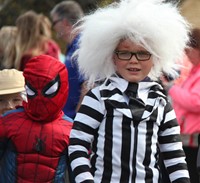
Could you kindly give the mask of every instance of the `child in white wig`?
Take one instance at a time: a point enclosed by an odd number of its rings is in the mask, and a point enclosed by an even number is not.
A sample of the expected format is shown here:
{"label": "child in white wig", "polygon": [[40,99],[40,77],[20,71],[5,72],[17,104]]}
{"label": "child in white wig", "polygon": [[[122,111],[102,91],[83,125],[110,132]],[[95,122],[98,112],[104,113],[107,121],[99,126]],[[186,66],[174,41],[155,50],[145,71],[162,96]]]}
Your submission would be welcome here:
{"label": "child in white wig", "polygon": [[78,61],[80,69],[89,80],[89,84],[92,85],[98,80],[100,80],[99,85],[90,90],[85,96],[81,106],[76,116],[73,128],[70,137],[69,155],[76,182],[99,183],[144,183],[149,182],[154,183],[163,182],[158,162],[159,158],[159,154],[162,154],[169,176],[171,182],[176,183],[188,183],[190,181],[181,140],[180,135],[180,131],[174,111],[163,92],[163,88],[156,81],[161,75],[162,71],[172,75],[176,73],[173,70],[175,64],[182,56],[188,40],[189,27],[187,23],[181,15],[175,5],[155,0],[130,0],[112,4],[89,15],[84,17],[78,27],[82,34],[80,41],[80,48],[77,53]]}

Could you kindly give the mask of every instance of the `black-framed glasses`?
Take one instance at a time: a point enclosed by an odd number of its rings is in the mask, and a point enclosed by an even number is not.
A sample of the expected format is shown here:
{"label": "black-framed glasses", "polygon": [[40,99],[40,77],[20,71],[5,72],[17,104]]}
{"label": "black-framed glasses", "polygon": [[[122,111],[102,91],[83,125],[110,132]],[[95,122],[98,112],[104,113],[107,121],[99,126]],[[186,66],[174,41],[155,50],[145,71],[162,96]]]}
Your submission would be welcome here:
{"label": "black-framed glasses", "polygon": [[145,51],[132,52],[126,51],[120,51],[118,50],[114,52],[117,56],[119,60],[129,61],[133,56],[134,55],[138,61],[148,61],[150,59],[151,55],[149,52]]}
{"label": "black-framed glasses", "polygon": [[52,27],[53,27],[59,22],[63,20],[63,18],[59,18],[61,19],[58,19],[52,22]]}

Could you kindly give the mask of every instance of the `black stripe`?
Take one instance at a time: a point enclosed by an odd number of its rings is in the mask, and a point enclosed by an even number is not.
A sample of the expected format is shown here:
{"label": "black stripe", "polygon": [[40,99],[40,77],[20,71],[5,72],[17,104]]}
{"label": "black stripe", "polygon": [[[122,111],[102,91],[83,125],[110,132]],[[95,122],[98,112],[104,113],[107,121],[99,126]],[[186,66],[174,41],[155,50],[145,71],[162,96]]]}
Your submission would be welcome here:
{"label": "black stripe", "polygon": [[169,174],[174,172],[178,170],[187,170],[187,165],[184,163],[178,163],[180,164],[176,164],[172,166],[168,167],[167,167]]}
{"label": "black stripe", "polygon": [[133,125],[135,130],[134,137],[134,144],[133,151],[134,149],[133,154],[132,169],[133,170],[132,175],[132,181],[130,182],[135,183],[136,173],[137,166],[136,165],[136,161],[138,146],[138,124],[140,123],[134,124],[133,120],[132,122],[132,126]]}
{"label": "black stripe", "polygon": [[170,159],[176,158],[185,157],[185,155],[184,151],[180,150],[173,150],[175,151],[166,152],[162,152],[163,156],[165,160]]}
{"label": "black stripe", "polygon": [[112,156],[113,138],[113,116],[114,116],[113,112],[113,108],[107,108],[106,106],[107,111],[107,115],[110,116],[106,118],[105,125],[105,136],[104,153],[104,159],[103,157],[104,165],[102,179],[101,183],[110,182],[112,173]]}
{"label": "black stripe", "polygon": [[120,183],[127,183],[129,182],[130,168],[130,159],[131,141],[131,119],[130,119],[125,116],[123,116],[122,127],[122,144],[121,161],[121,171]]}
{"label": "black stripe", "polygon": [[86,181],[82,181],[81,183],[94,183],[94,180],[84,180]]}
{"label": "black stripe", "polygon": [[173,119],[171,120],[164,123],[163,122],[159,129],[161,131],[166,131],[164,130],[169,129],[173,127],[177,127],[178,125],[178,123],[176,119]]}
{"label": "black stripe", "polygon": [[[91,166],[92,164],[91,169],[91,174],[94,175],[94,172],[96,171],[96,167],[95,163],[96,165],[96,160],[98,156],[97,155],[97,145],[98,133],[97,133],[95,134],[94,135],[94,140],[92,144],[92,151],[93,151],[95,155],[92,156],[90,162],[91,160]],[[100,129],[98,128],[96,132]]]}
{"label": "black stripe", "polygon": [[151,112],[152,111],[154,106],[150,105],[146,105],[145,107],[145,111]]}
{"label": "black stripe", "polygon": [[103,114],[93,108],[96,106],[91,106],[81,105],[80,110],[79,108],[79,113],[81,113],[85,115],[87,115],[94,119],[98,121],[102,121],[103,119]]}
{"label": "black stripe", "polygon": [[74,122],[75,126],[74,124],[73,129],[80,131],[84,131],[83,132],[88,134],[93,135],[96,133],[96,129],[95,129],[91,127],[86,124],[76,121]]}
{"label": "black stripe", "polygon": [[76,151],[72,153],[71,153],[69,157],[70,157],[70,161],[72,161],[77,158],[82,157],[89,158],[87,153],[83,151],[78,150]]}
{"label": "black stripe", "polygon": [[107,86],[112,83],[111,82],[110,80],[107,80],[105,84],[105,86]]}
{"label": "black stripe", "polygon": [[92,157],[90,161],[92,166],[90,170],[91,173],[94,177],[94,173],[97,169],[95,165],[96,164],[96,160],[98,156],[96,155],[92,156]]}
{"label": "black stripe", "polygon": [[101,97],[105,97],[108,98],[114,96],[116,94],[122,95],[122,93],[119,89],[115,88],[112,90],[107,90],[105,89],[100,91],[100,93]]}
{"label": "black stripe", "polygon": [[98,99],[94,93],[93,94],[91,90],[89,91],[88,92],[86,95],[98,101]]}
{"label": "black stripe", "polygon": [[113,100],[107,100],[104,102],[108,104],[107,105],[111,106],[113,108],[123,109],[128,107],[127,103],[125,102],[120,102]]}
{"label": "black stripe", "polygon": [[145,167],[145,173],[146,171],[145,179],[145,183],[152,183],[153,181],[153,173],[151,169],[149,167],[151,160],[152,149],[151,151],[152,141],[153,133],[156,117],[157,119],[158,112],[157,108],[152,114],[150,117],[149,121],[145,124],[147,124],[146,142],[146,145],[145,158],[143,162],[143,163]]}
{"label": "black stripe", "polygon": [[167,100],[167,98],[165,94],[165,91],[157,85],[155,85],[151,87],[149,91],[149,98],[153,98],[162,97],[166,100]]}
{"label": "black stripe", "polygon": [[159,142],[160,144],[164,144],[176,142],[181,142],[181,136],[176,134],[175,135],[161,136],[159,136]]}
{"label": "black stripe", "polygon": [[190,182],[189,178],[181,178],[174,180],[173,183],[190,183]]}
{"label": "black stripe", "polygon": [[[77,166],[73,171],[74,175],[76,176],[80,174],[85,172],[89,172],[90,170],[89,166],[85,165],[79,165],[81,166]],[[88,178],[87,179],[88,181]]]}
{"label": "black stripe", "polygon": [[88,149],[89,151],[90,147],[90,143],[87,142],[80,139],[74,138],[70,138],[70,146],[75,145],[80,145]]}

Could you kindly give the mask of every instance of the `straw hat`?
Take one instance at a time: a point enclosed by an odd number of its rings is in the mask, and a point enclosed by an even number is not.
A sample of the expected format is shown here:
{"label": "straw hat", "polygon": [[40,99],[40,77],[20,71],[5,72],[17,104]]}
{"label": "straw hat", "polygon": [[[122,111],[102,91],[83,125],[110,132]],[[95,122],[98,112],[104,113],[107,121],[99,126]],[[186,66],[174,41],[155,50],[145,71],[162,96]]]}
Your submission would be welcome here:
{"label": "straw hat", "polygon": [[5,69],[0,71],[0,95],[9,94],[11,94],[25,91],[24,84],[25,86],[24,78],[22,72],[15,69]]}

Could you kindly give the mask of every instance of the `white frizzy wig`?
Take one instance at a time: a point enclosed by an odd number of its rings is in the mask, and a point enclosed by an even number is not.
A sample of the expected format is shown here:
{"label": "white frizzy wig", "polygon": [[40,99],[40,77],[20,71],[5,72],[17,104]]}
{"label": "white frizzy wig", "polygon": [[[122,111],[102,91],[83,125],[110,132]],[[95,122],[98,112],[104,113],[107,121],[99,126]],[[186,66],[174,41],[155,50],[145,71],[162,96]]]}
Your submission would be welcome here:
{"label": "white frizzy wig", "polygon": [[113,60],[113,53],[121,39],[125,38],[129,38],[134,42],[139,44],[149,51],[152,55],[154,65],[148,76],[153,80],[157,80],[163,71],[168,74],[173,75],[175,74],[174,67],[178,60],[182,58],[186,45],[189,39],[189,26],[185,19],[180,14],[175,4],[165,3],[160,0],[122,0],[121,2],[113,4],[105,8],[99,9],[92,14],[85,16],[80,22],[76,30],[81,31],[80,43],[80,47],[75,54],[78,58],[78,62],[80,70],[89,80],[89,84],[93,84],[97,80],[101,80],[107,78],[116,72]]}

